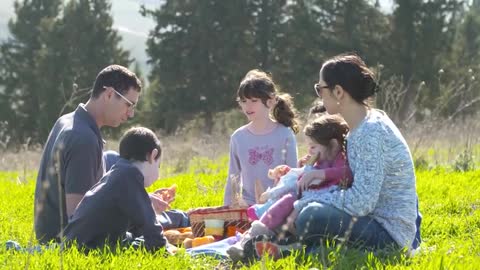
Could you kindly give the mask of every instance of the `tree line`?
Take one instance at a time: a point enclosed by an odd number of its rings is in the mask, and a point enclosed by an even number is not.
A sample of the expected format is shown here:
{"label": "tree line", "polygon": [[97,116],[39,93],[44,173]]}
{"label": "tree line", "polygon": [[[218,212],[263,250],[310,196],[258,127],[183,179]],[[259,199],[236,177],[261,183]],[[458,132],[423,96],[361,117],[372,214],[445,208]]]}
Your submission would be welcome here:
{"label": "tree line", "polygon": [[[480,90],[476,76],[480,67],[480,0],[396,0],[391,13],[381,12],[378,1],[360,0],[262,0],[223,1],[166,0],[156,9],[141,8],[139,12],[144,16],[152,18],[156,25],[147,38],[147,53],[151,70],[145,77],[149,83],[142,100],[138,119],[153,128],[173,132],[186,121],[198,117],[204,118],[208,129],[213,115],[236,107],[235,91],[240,80],[249,69],[258,68],[270,72],[283,90],[294,95],[297,108],[307,107],[314,98],[312,88],[323,60],[338,53],[356,52],[377,71],[381,88],[376,101],[378,107],[391,110],[396,121],[401,122],[411,118],[421,118],[433,112],[442,117],[462,117],[477,112]],[[121,37],[112,27],[111,2],[106,0],[71,0],[65,3],[59,0],[22,0],[15,3],[15,16],[9,23],[10,38],[0,43],[0,125],[17,143],[29,139],[42,143],[59,114],[73,110],[79,101],[85,101],[97,72],[106,65],[113,63],[134,67],[135,63],[128,51],[120,46]]]}

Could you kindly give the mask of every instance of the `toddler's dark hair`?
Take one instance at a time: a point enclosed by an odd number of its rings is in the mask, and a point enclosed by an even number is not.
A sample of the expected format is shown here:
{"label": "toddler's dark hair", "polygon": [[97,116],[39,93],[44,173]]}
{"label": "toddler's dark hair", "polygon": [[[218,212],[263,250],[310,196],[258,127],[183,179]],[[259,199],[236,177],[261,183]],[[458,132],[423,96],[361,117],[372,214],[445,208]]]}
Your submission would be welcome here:
{"label": "toddler's dark hair", "polygon": [[329,146],[331,139],[336,139],[339,145],[343,146],[345,141],[345,137],[349,130],[348,124],[346,122],[341,116],[337,115],[323,115],[318,118],[307,124],[304,130],[305,135],[309,137],[316,142],[325,146]]}

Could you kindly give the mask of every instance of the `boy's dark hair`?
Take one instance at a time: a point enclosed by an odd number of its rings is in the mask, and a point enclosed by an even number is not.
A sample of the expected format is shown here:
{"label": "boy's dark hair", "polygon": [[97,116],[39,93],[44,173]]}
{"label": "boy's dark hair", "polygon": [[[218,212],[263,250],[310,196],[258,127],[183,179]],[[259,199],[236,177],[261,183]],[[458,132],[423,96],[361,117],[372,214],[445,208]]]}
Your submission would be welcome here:
{"label": "boy's dark hair", "polygon": [[366,100],[374,95],[379,90],[376,81],[374,73],[370,70],[359,56],[355,54],[340,54],[326,61],[321,68],[322,77],[329,89],[333,89],[337,85],[341,86],[355,101],[361,104],[367,105]]}
{"label": "boy's dark hair", "polygon": [[345,137],[349,130],[348,125],[344,119],[338,115],[323,115],[306,125],[304,129],[305,135],[309,137],[316,142],[323,145],[329,147],[331,139],[336,139],[341,147],[344,143]]}
{"label": "boy's dark hair", "polygon": [[297,118],[297,112],[293,104],[292,97],[286,93],[279,94],[277,87],[270,75],[258,69],[254,69],[249,71],[242,80],[237,91],[237,100],[239,101],[246,98],[260,98],[262,102],[266,106],[268,98],[276,98],[276,104],[271,112],[276,121],[293,130],[295,134],[299,132],[299,122]]}
{"label": "boy's dark hair", "polygon": [[96,98],[100,96],[101,93],[105,91],[105,87],[112,87],[121,94],[126,94],[129,89],[133,87],[136,91],[141,92],[142,84],[138,77],[131,71],[125,67],[118,65],[110,65],[99,72],[94,83],[93,89],[91,95],[92,98]]}
{"label": "boy's dark hair", "polygon": [[154,149],[158,149],[158,153],[154,160],[158,160],[161,155],[161,144],[154,132],[147,128],[143,127],[134,127],[125,132],[120,141],[119,149],[120,155],[122,158],[133,161],[147,161],[147,155],[151,153]]}

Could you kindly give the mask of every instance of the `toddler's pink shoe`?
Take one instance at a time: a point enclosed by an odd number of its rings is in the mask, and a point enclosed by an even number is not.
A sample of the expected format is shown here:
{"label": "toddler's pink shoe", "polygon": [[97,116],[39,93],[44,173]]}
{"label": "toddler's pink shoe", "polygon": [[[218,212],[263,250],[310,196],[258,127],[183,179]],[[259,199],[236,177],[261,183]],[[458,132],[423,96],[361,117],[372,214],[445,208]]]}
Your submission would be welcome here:
{"label": "toddler's pink shoe", "polygon": [[251,205],[253,206],[250,206],[247,210],[247,215],[250,220],[254,221],[259,219],[259,218],[256,213],[255,206]]}

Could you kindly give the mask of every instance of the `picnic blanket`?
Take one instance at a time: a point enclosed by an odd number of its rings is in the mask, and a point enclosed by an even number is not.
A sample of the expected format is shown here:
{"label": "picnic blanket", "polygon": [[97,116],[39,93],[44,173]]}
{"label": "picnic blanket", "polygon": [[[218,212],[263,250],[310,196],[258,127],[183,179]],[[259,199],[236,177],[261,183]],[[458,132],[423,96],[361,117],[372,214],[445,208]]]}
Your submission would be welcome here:
{"label": "picnic blanket", "polygon": [[53,247],[48,246],[45,246],[37,245],[29,247],[23,247],[17,242],[12,240],[8,240],[6,243],[6,250],[13,250],[24,253],[28,253],[32,254],[37,253],[41,253],[45,250]]}
{"label": "picnic blanket", "polygon": [[208,244],[202,245],[197,247],[186,249],[187,254],[194,256],[198,256],[202,255],[215,257],[217,259],[225,260],[230,258],[226,252],[229,247],[234,244],[238,242],[241,238],[241,234],[237,232],[235,236],[232,236],[222,240]]}

